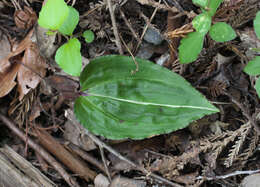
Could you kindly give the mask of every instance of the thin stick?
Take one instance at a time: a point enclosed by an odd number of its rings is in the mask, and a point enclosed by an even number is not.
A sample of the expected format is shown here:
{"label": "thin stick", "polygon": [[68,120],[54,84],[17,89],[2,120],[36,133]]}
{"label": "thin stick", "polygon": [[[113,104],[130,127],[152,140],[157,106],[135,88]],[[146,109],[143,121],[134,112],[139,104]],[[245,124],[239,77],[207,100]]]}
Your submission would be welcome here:
{"label": "thin stick", "polygon": [[112,6],[111,0],[107,0],[107,2],[109,10],[112,23],[113,27],[113,30],[116,40],[115,42],[119,50],[119,53],[122,54],[123,54],[122,44],[121,46],[121,44],[119,35],[116,23],[114,12]]}
{"label": "thin stick", "polygon": [[228,96],[234,104],[235,104],[240,108],[242,112],[249,121],[252,124],[258,135],[260,135],[260,128],[253,118],[248,112],[244,105],[242,104],[238,101],[230,94],[226,92],[224,94]]}
{"label": "thin stick", "polygon": [[[48,163],[54,167],[57,171],[64,179],[68,184],[69,186],[76,187],[80,187],[79,185],[74,178],[71,177],[61,165],[57,162],[53,156],[52,156],[44,149],[39,145],[35,143],[32,139],[28,137],[28,145],[42,156]],[[2,114],[0,112],[0,120],[15,134],[21,139],[25,142],[26,142],[26,135],[18,128],[16,126],[13,122]]]}
{"label": "thin stick", "polygon": [[136,40],[139,42],[141,42],[141,40],[137,34],[136,34],[135,30],[134,30],[129,22],[126,17],[124,13],[121,9],[122,8],[119,9],[122,19],[123,17],[123,19],[125,23],[128,27],[131,32]]}
{"label": "thin stick", "polygon": [[210,177],[199,176],[195,179],[201,180],[199,179],[210,180],[221,179],[225,179],[229,177],[232,177],[238,175],[249,175],[253,174],[258,173],[260,172],[260,169],[256,170],[254,170],[250,171],[252,170],[246,171],[236,171],[232,173],[220,176]]}
{"label": "thin stick", "polygon": [[[153,19],[157,12],[158,8],[159,7],[156,7],[151,17],[150,18],[147,22],[145,28],[144,28],[139,42],[138,43],[136,48],[135,51],[137,51],[142,42],[143,38],[145,34]],[[160,5],[161,1],[161,0],[158,2]],[[144,16],[143,13],[142,15]]]}
{"label": "thin stick", "polygon": [[131,71],[132,74],[134,74],[139,71],[139,65],[131,51],[121,36],[120,34],[120,37],[124,45],[131,56],[136,66],[136,69]]}
{"label": "thin stick", "polygon": [[135,164],[135,163],[128,159],[123,156],[111,147],[107,145],[103,142],[100,140],[95,136],[88,131],[86,129],[86,133],[97,145],[106,149],[110,152],[116,156],[120,159],[126,162],[135,168],[143,173],[148,177],[149,176],[151,176],[156,179],[164,183],[174,187],[181,187],[181,185],[172,182],[166,179],[148,171],[144,168]]}
{"label": "thin stick", "polygon": [[103,147],[99,146],[99,148],[101,155],[104,167],[105,167],[105,170],[109,180],[111,183],[111,177],[107,164],[106,159],[104,154],[104,150]]}

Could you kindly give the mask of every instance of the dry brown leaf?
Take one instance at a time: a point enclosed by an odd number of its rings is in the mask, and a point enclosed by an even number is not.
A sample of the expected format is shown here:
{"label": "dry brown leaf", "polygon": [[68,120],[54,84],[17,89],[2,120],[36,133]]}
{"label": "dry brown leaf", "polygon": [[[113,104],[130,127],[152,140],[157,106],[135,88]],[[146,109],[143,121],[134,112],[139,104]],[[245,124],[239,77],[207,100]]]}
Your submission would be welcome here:
{"label": "dry brown leaf", "polygon": [[21,29],[28,29],[32,27],[35,23],[37,21],[37,17],[36,13],[32,10],[32,8],[26,6],[25,5],[24,10],[19,10],[15,11],[14,18],[16,26]]}
{"label": "dry brown leaf", "polygon": [[11,45],[9,41],[7,36],[5,35],[0,31],[0,37],[1,35],[0,42],[0,73],[4,72],[7,67],[11,64],[8,63],[4,63],[6,62],[2,59],[5,59],[6,55],[7,57],[11,51]]}
{"label": "dry brown leaf", "polygon": [[[37,46],[31,39],[33,35],[34,29],[32,29],[22,41],[18,44],[14,44],[11,51],[7,56],[3,57],[0,61],[0,75],[1,81],[0,79],[1,86],[0,84],[1,91],[0,98],[8,94],[16,84],[15,79],[18,74],[18,89],[20,94],[19,99],[21,100],[25,94],[29,93],[29,90],[36,87],[40,81],[40,78],[44,76],[46,72],[45,67],[46,69],[46,64],[44,59],[40,55],[39,50]],[[11,65],[9,59],[18,55],[24,52],[25,50],[24,56],[20,59],[16,59]],[[20,65],[15,65],[16,62]]]}
{"label": "dry brown leaf", "polygon": [[14,81],[17,75],[18,69],[19,71],[20,64],[14,64],[14,65],[8,68],[8,70],[6,70],[4,74],[0,73],[0,98],[6,95],[13,89],[16,84],[16,82]]}
{"label": "dry brown leaf", "polygon": [[41,77],[44,77],[46,72],[46,64],[44,59],[40,56],[39,51],[36,44],[32,42],[31,44],[25,51],[24,58],[23,56],[22,63],[23,63],[19,70],[17,78],[18,80],[18,85],[19,97],[20,101],[31,89],[37,88],[36,87],[39,83],[41,81]]}

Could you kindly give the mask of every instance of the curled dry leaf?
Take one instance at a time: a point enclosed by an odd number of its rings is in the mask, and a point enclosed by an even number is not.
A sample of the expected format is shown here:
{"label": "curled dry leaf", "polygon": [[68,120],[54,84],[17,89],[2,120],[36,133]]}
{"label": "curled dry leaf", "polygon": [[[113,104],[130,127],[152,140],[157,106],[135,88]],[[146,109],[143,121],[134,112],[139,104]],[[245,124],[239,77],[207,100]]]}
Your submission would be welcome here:
{"label": "curled dry leaf", "polygon": [[44,77],[46,70],[45,71],[46,65],[45,60],[39,55],[39,51],[35,43],[32,42],[30,46],[26,48],[25,53],[23,57],[22,62],[23,63],[19,70],[17,78],[19,83],[18,85],[19,97],[20,101],[31,89],[37,88],[36,87],[41,80],[41,77]]}
{"label": "curled dry leaf", "polygon": [[[36,45],[31,39],[33,35],[34,30],[32,29],[22,41],[18,44],[13,44],[12,49],[7,56],[1,58],[0,61],[0,98],[8,94],[16,84],[15,79],[18,74],[18,80],[19,92],[20,94],[19,99],[21,100],[26,93],[32,88],[36,87],[40,81],[39,75],[43,77],[45,73],[46,64],[44,59],[40,55],[39,50]],[[24,56],[20,60],[17,55],[22,54],[25,50]],[[10,63],[9,59],[13,57],[18,57]]]}
{"label": "curled dry leaf", "polygon": [[25,5],[24,10],[19,10],[15,11],[14,15],[14,19],[16,26],[20,29],[28,29],[32,27],[35,23],[37,21],[37,17],[36,13],[32,10],[32,8],[26,6]]}

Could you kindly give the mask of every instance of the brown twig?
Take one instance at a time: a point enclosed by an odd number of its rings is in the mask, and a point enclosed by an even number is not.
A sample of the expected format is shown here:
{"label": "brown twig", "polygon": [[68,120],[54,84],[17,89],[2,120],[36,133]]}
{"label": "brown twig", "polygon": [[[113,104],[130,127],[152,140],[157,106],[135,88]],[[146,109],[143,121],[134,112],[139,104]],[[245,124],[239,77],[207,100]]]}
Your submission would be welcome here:
{"label": "brown twig", "polygon": [[[28,145],[42,156],[48,163],[54,167],[57,171],[64,179],[68,184],[69,186],[76,187],[80,187],[79,185],[74,178],[71,177],[61,165],[57,162],[53,156],[52,156],[44,149],[39,145],[34,142],[31,138],[28,138]],[[25,142],[26,142],[26,135],[9,119],[2,114],[0,112],[0,120],[15,134],[21,139]]]}
{"label": "brown twig", "polygon": [[[154,17],[156,15],[158,8],[159,7],[156,7],[151,16],[149,20],[147,20],[145,19],[146,23],[146,25],[143,30],[140,40],[138,43],[136,48],[135,51],[137,51],[142,42],[144,36]],[[146,17],[142,12],[141,15],[142,17],[146,18]],[[160,4],[161,0],[159,2]]]}
{"label": "brown twig", "polygon": [[87,130],[86,133],[97,145],[106,149],[111,153],[118,157],[120,159],[126,162],[135,168],[140,171],[148,177],[150,176],[164,183],[174,187],[181,187],[181,185],[172,182],[164,178],[146,170],[146,169],[140,166],[139,166],[130,160],[123,156],[111,147],[106,144],[100,140],[95,136],[89,132]]}
{"label": "brown twig", "polygon": [[71,151],[76,153],[77,154],[82,158],[92,164],[97,167],[102,171],[105,173],[106,173],[105,167],[104,167],[102,163],[101,163],[96,159],[90,155],[90,154],[85,151],[84,151],[79,147],[76,145],[70,142],[62,140],[59,140],[59,142],[65,146],[65,147]]}
{"label": "brown twig", "polygon": [[243,104],[242,104],[237,100],[230,94],[226,92],[223,93],[228,96],[234,104],[238,106],[241,110],[242,112],[249,121],[256,131],[259,136],[260,134],[260,128],[253,117],[250,115],[248,111]]}
{"label": "brown twig", "polygon": [[119,9],[122,19],[123,17],[123,19],[125,23],[128,27],[131,32],[136,40],[139,42],[141,42],[140,37],[138,36],[133,28],[127,19],[124,13],[121,9],[122,8]]}
{"label": "brown twig", "polygon": [[116,21],[113,9],[111,0],[107,0],[107,4],[109,9],[111,19],[113,28],[113,30],[115,37],[116,40],[115,41],[117,46],[119,50],[119,53],[122,54],[123,54],[123,51],[119,35],[118,30],[116,23]]}

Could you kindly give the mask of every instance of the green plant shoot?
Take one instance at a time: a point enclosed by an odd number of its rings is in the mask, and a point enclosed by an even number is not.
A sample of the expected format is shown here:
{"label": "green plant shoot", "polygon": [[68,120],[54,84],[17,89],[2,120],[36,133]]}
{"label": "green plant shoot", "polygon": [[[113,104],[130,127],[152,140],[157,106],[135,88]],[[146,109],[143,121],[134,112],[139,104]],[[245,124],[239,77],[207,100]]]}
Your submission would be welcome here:
{"label": "green plant shoot", "polygon": [[[80,51],[81,45],[79,41],[74,36],[73,38],[73,33],[79,21],[79,13],[76,9],[72,7],[67,5],[63,0],[48,0],[45,5],[43,5],[41,10],[39,16],[38,22],[40,26],[44,28],[49,29],[48,33],[54,33],[57,31],[63,35],[70,37],[69,41],[60,47],[57,51],[55,56],[55,60],[59,66],[61,68],[67,73],[73,76],[79,76],[81,71],[82,65],[82,59]],[[91,43],[94,39],[94,35],[92,31],[87,31],[87,34],[85,31],[83,37],[85,38],[86,42]]]}
{"label": "green plant shoot", "polygon": [[[253,76],[257,76],[260,75],[260,56],[256,56],[255,58],[250,61],[249,62],[244,69],[244,73],[245,72],[249,75]],[[253,22],[254,30],[258,39],[260,39],[260,11],[258,11],[255,18]],[[259,98],[260,96],[260,82],[259,77],[256,81],[255,86],[256,91],[258,95]],[[257,51],[260,49],[256,48],[255,51]]]}
{"label": "green plant shoot", "polygon": [[209,32],[210,37],[214,40],[218,42],[224,42],[229,41],[235,38],[236,34],[234,30],[233,30],[231,26],[223,22],[216,23],[212,25],[211,26],[212,18],[215,14],[218,7],[219,7],[223,0],[193,0],[192,2],[196,5],[200,6],[202,10],[203,13],[200,14],[195,17],[192,22],[193,27],[196,31],[192,33],[189,33],[186,37],[182,39],[179,48],[179,59],[181,64],[190,63],[196,60],[201,51],[203,47],[203,43],[205,35]]}

